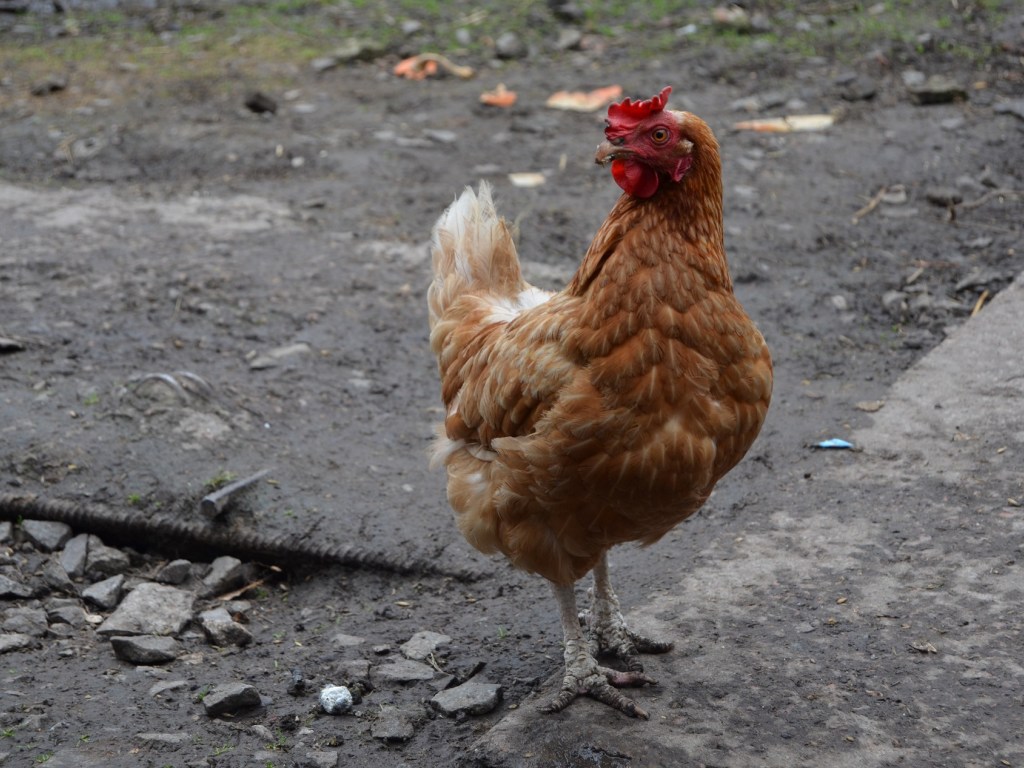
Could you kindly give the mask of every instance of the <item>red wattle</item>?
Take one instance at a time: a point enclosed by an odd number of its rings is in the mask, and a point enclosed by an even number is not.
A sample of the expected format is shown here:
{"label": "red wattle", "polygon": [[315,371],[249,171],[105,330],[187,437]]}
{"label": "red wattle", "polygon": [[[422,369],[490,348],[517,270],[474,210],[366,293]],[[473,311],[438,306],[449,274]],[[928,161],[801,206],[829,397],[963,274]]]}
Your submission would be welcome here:
{"label": "red wattle", "polygon": [[659,183],[658,173],[642,163],[620,159],[612,160],[611,169],[614,180],[627,194],[639,198],[649,198],[657,191]]}

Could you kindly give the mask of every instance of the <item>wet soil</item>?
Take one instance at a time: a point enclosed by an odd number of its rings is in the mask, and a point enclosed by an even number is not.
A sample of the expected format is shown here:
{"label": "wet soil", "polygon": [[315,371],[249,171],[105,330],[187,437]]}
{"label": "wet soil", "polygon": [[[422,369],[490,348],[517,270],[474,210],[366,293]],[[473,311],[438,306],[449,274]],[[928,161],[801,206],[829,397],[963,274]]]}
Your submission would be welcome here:
{"label": "wet soil", "polygon": [[[215,477],[272,470],[217,526],[358,545],[391,560],[427,560],[450,575],[357,568],[258,565],[264,584],[246,594],[251,647],[212,648],[198,631],[184,634],[187,656],[162,669],[126,665],[89,628],[53,632],[1,658],[5,765],[180,766],[311,765],[333,752],[345,766],[466,764],[470,746],[558,670],[561,658],[559,620],[545,583],[471,551],[453,527],[440,477],[425,462],[440,408],[426,330],[427,240],[434,219],[465,185],[489,179],[503,215],[516,222],[527,278],[548,289],[565,283],[618,190],[592,159],[603,116],[545,109],[551,91],[619,83],[635,97],[674,85],[673,103],[708,119],[723,145],[727,244],[738,294],[769,340],[778,374],[770,420],[748,458],[725,480],[704,511],[652,550],[620,553],[619,588],[626,604],[666,590],[709,551],[722,569],[761,510],[791,491],[792,477],[818,475],[831,459],[810,446],[868,425],[897,377],[1008,284],[1024,265],[1020,234],[1024,120],[999,106],[1023,96],[1016,19],[997,28],[976,24],[957,31],[968,45],[993,47],[990,59],[972,65],[935,51],[898,50],[842,64],[767,50],[759,56],[686,45],[654,62],[628,51],[538,52],[493,68],[481,59],[478,78],[404,81],[389,74],[396,56],[316,72],[295,67],[276,114],[255,114],[243,105],[254,79],[226,75],[221,87],[168,92],[157,83],[132,82],[123,99],[96,96],[88,82],[37,98],[0,88],[0,338],[0,477],[2,490],[203,522],[196,505]],[[316,690],[337,680],[343,661],[366,658],[376,665],[425,628],[453,638],[434,658],[442,673],[502,683],[504,701],[489,715],[447,719],[426,704],[438,685],[378,683],[353,715],[332,718],[317,711]],[[753,95],[777,105],[753,116],[835,111],[838,123],[821,132],[774,134],[732,130],[735,121],[752,117],[735,103]],[[264,695],[264,707],[232,718],[209,719],[200,705],[204,691],[232,679],[250,682]],[[172,556],[205,557],[172,540],[110,541],[131,549],[130,583],[146,580]],[[910,97],[902,73],[909,68],[962,81],[968,98],[922,107]],[[813,601],[781,566],[752,599],[768,605],[782,594],[795,622]],[[807,706],[751,718],[768,732],[815,733],[829,728]],[[8,543],[3,563],[31,576],[51,557],[26,543]],[[500,81],[520,94],[510,111],[482,107],[477,95]],[[655,752],[638,762],[575,754],[552,759],[557,765],[661,765]],[[374,735],[393,707],[413,728],[409,739]],[[835,487],[806,483],[801,498],[811,508],[834,502]],[[872,100],[844,99],[851,74],[875,84]],[[507,173],[544,172],[543,186],[516,188]],[[885,553],[868,548],[856,555],[865,571],[876,567]],[[186,686],[154,698],[153,682],[181,679]],[[710,702],[680,693],[692,721]],[[146,740],[139,734],[183,732],[185,743]],[[296,668],[309,683],[305,694],[287,692]],[[677,663],[692,663],[701,649],[688,646]],[[756,623],[737,630],[744,637],[769,629]],[[786,673],[758,684],[788,686]],[[956,704],[955,689],[931,693]],[[717,664],[750,665],[738,654]],[[725,765],[752,764],[725,752]],[[345,646],[338,634],[365,639]],[[837,646],[858,642],[836,633]]]}

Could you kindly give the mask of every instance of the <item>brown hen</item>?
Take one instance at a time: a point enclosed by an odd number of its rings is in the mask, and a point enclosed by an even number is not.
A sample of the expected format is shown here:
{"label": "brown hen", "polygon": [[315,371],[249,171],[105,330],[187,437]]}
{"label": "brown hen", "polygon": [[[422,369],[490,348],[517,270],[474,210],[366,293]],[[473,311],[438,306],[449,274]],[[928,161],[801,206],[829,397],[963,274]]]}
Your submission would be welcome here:
{"label": "brown hen", "polygon": [[[610,166],[616,182],[625,190],[598,232],[571,283],[558,294],[539,290],[524,282],[510,230],[494,209],[488,185],[466,190],[435,224],[432,244],[434,279],[428,294],[432,349],[438,358],[446,416],[433,456],[447,467],[449,501],[468,543],[486,553],[501,552],[516,566],[549,579],[559,604],[565,640],[565,675],[560,693],[544,708],[558,712],[583,693],[637,717],[647,715],[613,686],[650,684],[636,653],[667,651],[672,645],[642,638],[627,628],[608,578],[607,549],[625,542],[653,543],[703,506],[717,481],[744,456],[758,433],[768,408],[772,385],[772,362],[763,337],[735,298],[723,248],[722,189],[718,144],[706,123],[693,114],[664,109],[670,88],[650,100],[612,104],[596,161]],[[595,582],[587,643],[577,615],[574,583],[593,569]],[[601,667],[594,656],[604,652],[625,660],[626,672]]]}

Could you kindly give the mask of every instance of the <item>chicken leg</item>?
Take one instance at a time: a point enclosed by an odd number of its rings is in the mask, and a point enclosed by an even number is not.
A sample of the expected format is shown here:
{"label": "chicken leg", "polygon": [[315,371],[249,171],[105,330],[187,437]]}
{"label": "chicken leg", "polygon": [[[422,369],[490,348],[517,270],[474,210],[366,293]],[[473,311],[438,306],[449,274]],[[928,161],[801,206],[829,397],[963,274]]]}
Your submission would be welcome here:
{"label": "chicken leg", "polygon": [[606,552],[604,553],[594,568],[594,586],[591,611],[586,619],[593,639],[597,646],[597,653],[612,655],[622,660],[631,672],[643,672],[643,666],[638,657],[639,653],[655,654],[669,652],[673,647],[673,643],[654,640],[638,634],[629,629],[621,613],[618,599],[611,586]]}
{"label": "chicken leg", "polygon": [[554,699],[542,707],[543,711],[550,713],[561,711],[580,695],[587,695],[630,716],[647,719],[649,715],[632,700],[613,687],[640,686],[656,682],[641,671],[631,670],[625,672],[600,666],[591,651],[589,642],[584,638],[578,615],[574,586],[552,584],[552,588],[560,609],[564,638],[565,673],[561,689]]}

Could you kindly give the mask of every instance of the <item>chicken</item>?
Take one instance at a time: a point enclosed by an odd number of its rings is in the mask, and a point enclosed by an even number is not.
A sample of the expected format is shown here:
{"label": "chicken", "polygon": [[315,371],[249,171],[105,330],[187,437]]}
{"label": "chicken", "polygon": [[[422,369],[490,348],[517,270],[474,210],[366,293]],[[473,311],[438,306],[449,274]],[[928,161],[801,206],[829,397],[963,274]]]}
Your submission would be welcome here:
{"label": "chicken", "polygon": [[[549,580],[561,612],[565,666],[562,689],[543,709],[559,712],[579,695],[587,695],[635,717],[648,715],[617,688],[652,684],[636,654],[669,651],[672,644],[644,638],[627,627],[609,580],[607,550],[627,541],[649,546],[704,505],[717,481],[743,457],[758,434],[768,408],[772,386],[772,364],[765,340],[735,298],[723,248],[721,169],[717,141],[707,124],[693,114],[665,109],[671,87],[655,98],[611,104],[596,162],[607,165],[624,192],[597,233],[570,284],[555,294],[525,283],[508,225],[496,214],[488,184],[464,192],[437,221],[432,236],[433,280],[428,291],[430,344],[438,359],[445,418],[433,451],[433,464],[447,467],[447,495],[461,531],[470,544],[484,553],[502,553],[517,567]],[[577,610],[574,583],[592,570],[595,578],[586,638]],[[625,671],[600,666],[598,655],[618,657]]]}

